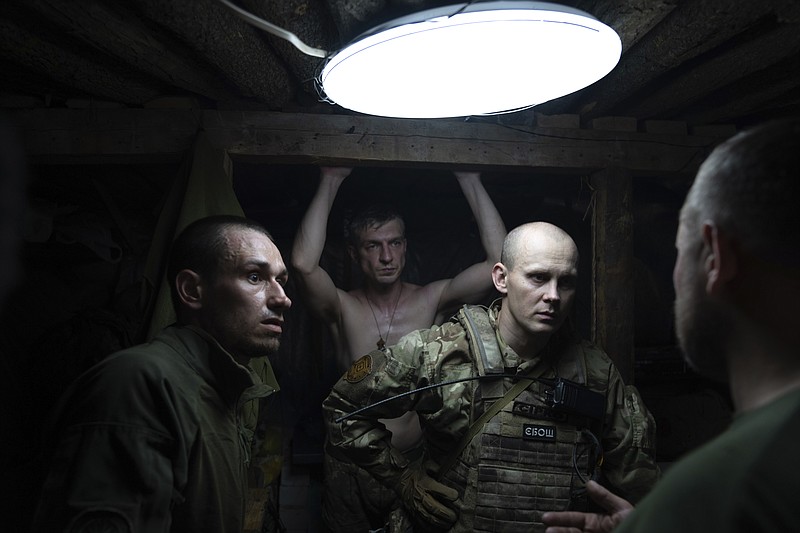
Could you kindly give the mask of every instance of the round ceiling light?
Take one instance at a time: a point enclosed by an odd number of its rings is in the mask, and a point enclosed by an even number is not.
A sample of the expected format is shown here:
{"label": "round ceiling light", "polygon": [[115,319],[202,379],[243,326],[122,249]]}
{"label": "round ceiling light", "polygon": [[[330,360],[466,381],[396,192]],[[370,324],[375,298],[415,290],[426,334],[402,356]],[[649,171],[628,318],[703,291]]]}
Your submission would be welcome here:
{"label": "round ceiling light", "polygon": [[616,32],[587,13],[572,8],[544,2],[514,1],[490,1],[432,9],[394,20],[371,30],[331,57],[324,66],[319,80],[326,97],[344,108],[371,115],[405,118],[436,118],[503,113],[533,106],[572,93],[601,79],[615,67],[621,55],[621,42]]}

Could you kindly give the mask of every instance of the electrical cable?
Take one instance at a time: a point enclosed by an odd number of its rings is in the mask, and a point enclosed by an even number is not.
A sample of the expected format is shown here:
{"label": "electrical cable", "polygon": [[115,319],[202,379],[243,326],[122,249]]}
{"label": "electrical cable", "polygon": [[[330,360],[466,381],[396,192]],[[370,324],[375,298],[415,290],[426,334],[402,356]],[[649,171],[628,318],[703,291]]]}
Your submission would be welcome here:
{"label": "electrical cable", "polygon": [[329,52],[321,49],[312,47],[306,44],[294,34],[259,17],[239,7],[228,0],[217,0],[226,6],[246,22],[273,35],[288,41],[303,53],[315,57],[324,58],[328,56]]}
{"label": "electrical cable", "polygon": [[[595,474],[597,471],[597,467],[601,466],[603,462],[603,454],[602,445],[594,434],[594,433],[587,429],[584,429],[580,432],[591,441],[591,453],[589,457],[590,471],[587,473],[589,478],[595,479]],[[572,458],[574,470],[584,485],[588,481],[583,475],[578,464],[577,447],[577,443],[573,449]],[[594,465],[590,464],[594,461]]]}
{"label": "electrical cable", "polygon": [[511,379],[515,381],[522,379],[547,385],[552,390],[544,392],[547,398],[546,403],[554,410],[580,416],[585,416],[591,419],[599,420],[602,416],[604,399],[603,395],[588,388],[584,385],[564,379],[560,377],[550,378],[533,377],[515,374],[487,374],[456,379],[432,384],[407,391],[362,407],[336,418],[334,422],[339,423],[357,414],[380,405],[420,392],[453,384],[484,379]]}
{"label": "electrical cable", "polygon": [[511,374],[495,374],[493,375],[473,376],[446,381],[425,386],[412,390],[401,393],[396,395],[362,407],[335,419],[335,423],[339,423],[355,415],[383,404],[398,399],[420,392],[453,384],[470,381],[485,379],[493,379],[510,378],[515,380],[522,379],[533,381],[538,381],[546,385],[553,386],[555,380],[544,378],[537,378],[513,375]]}

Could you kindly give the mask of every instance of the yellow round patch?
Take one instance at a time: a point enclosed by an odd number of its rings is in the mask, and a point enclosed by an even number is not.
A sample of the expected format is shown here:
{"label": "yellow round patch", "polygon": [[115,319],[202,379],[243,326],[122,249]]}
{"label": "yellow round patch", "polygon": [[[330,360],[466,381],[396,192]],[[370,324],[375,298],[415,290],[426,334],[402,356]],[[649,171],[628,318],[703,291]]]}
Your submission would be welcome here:
{"label": "yellow round patch", "polygon": [[354,362],[345,375],[345,380],[350,383],[356,383],[362,380],[371,373],[372,367],[372,359],[370,355],[365,355]]}

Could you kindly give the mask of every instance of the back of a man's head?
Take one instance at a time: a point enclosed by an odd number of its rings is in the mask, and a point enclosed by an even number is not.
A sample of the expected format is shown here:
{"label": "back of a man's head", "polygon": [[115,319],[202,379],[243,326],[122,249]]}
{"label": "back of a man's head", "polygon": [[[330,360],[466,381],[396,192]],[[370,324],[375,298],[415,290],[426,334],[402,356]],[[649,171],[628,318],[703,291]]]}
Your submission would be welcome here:
{"label": "back of a man's head", "polygon": [[711,220],[731,234],[749,251],[767,260],[792,269],[800,268],[800,209],[797,204],[800,197],[800,118],[769,122],[757,127],[741,132],[717,147],[702,165],[683,208],[682,217],[696,227],[705,220]]}
{"label": "back of a man's head", "polygon": [[228,237],[230,231],[252,230],[263,234],[273,240],[271,235],[261,224],[246,218],[233,215],[214,215],[193,221],[183,229],[173,242],[166,276],[170,286],[172,302],[176,312],[180,317],[179,302],[175,283],[178,272],[186,269],[194,271],[212,282],[215,278],[229,248]]}

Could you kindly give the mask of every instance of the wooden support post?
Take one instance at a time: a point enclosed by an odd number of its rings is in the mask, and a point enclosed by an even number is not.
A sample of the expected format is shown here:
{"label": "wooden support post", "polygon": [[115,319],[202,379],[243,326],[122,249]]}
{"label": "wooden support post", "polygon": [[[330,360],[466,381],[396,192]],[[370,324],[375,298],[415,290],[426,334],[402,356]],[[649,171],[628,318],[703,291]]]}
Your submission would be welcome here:
{"label": "wooden support post", "polygon": [[594,189],[594,206],[592,222],[592,340],[609,354],[627,384],[633,384],[634,374],[634,292],[633,251],[632,178],[629,172],[618,168],[609,168],[591,175],[591,184]]}

